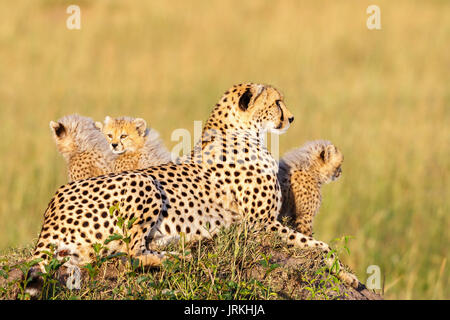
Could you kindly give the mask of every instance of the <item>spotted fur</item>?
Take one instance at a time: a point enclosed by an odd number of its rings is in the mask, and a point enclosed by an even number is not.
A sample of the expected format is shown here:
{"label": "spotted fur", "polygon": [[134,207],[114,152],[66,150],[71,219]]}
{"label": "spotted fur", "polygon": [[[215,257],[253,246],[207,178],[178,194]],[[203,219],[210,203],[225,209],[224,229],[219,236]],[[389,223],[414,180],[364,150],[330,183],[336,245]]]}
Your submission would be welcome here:
{"label": "spotted fur", "polygon": [[[203,129],[202,138],[194,148],[188,160],[176,164],[172,162],[150,168],[107,175],[74,182],[60,188],[50,202],[44,216],[44,223],[32,258],[46,258],[45,250],[49,249],[52,243],[65,248],[64,255],[70,259],[67,263],[79,265],[92,261],[94,254],[91,244],[102,243],[111,234],[121,232],[116,223],[119,215],[127,220],[137,218],[130,230],[131,239],[128,254],[137,259],[144,265],[160,264],[165,257],[164,252],[155,252],[155,246],[179,239],[181,231],[187,240],[212,237],[220,228],[248,220],[250,226],[276,232],[288,243],[302,247],[321,247],[328,253],[329,247],[324,243],[283,226],[277,219],[281,206],[281,191],[277,178],[278,164],[263,144],[263,131],[285,132],[293,120],[293,116],[285,106],[283,97],[279,91],[270,86],[255,84],[239,84],[229,89],[217,103]],[[106,254],[126,250],[122,243],[114,241],[106,245]],[[356,277],[340,271],[339,276],[352,284]],[[120,209],[111,216],[107,210],[117,203]],[[330,267],[333,262],[332,256],[329,262]]]}
{"label": "spotted fur", "polygon": [[321,140],[308,142],[302,147],[291,151],[284,155],[279,164],[278,178],[280,183],[283,199],[283,203],[279,218],[289,217],[293,220],[296,230],[308,236],[312,236],[312,229],[313,219],[319,210],[321,203],[321,186],[335,180],[340,176],[343,159],[343,155],[330,141]]}
{"label": "spotted fur", "polygon": [[105,174],[112,172],[110,164],[114,161],[115,155],[109,150],[107,141],[95,126],[94,121],[90,118],[74,114],[63,117],[56,122],[50,121],[50,127],[58,150],[62,155],[66,161],[69,181],[84,179]]}

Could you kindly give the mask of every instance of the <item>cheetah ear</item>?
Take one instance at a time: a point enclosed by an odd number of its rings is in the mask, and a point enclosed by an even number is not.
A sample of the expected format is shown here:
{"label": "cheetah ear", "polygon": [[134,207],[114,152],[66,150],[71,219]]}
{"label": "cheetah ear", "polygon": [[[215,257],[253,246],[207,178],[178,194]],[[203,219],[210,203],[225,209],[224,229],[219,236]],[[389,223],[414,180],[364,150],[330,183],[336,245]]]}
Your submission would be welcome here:
{"label": "cheetah ear", "polygon": [[321,151],[320,156],[320,157],[325,163],[329,161],[330,160],[331,152],[332,154],[332,149],[330,149],[334,146],[328,145]]}
{"label": "cheetah ear", "polygon": [[95,127],[101,131],[102,131],[103,127],[103,123],[98,121],[95,122]]}
{"label": "cheetah ear", "polygon": [[327,155],[325,150],[322,150],[320,154],[320,157],[323,162],[326,162]]}
{"label": "cheetah ear", "polygon": [[110,116],[106,116],[104,120],[104,122],[105,124],[113,120],[112,119]]}
{"label": "cheetah ear", "polygon": [[249,105],[250,102],[253,95],[250,89],[251,88],[247,88],[245,92],[243,93],[239,99],[239,104],[238,102],[239,107],[242,111],[246,111],[248,109]]}
{"label": "cheetah ear", "polygon": [[50,121],[50,127],[53,132],[55,136],[55,137],[60,138],[64,137],[66,133],[66,129],[63,124],[62,124],[58,122]]}
{"label": "cheetah ear", "polygon": [[256,94],[254,98],[254,101],[256,101],[259,96],[263,93],[266,88],[264,85],[258,85],[257,87],[258,89]]}
{"label": "cheetah ear", "polygon": [[134,121],[134,123],[138,132],[141,136],[145,136],[147,127],[146,121],[144,119],[140,118],[136,118]]}

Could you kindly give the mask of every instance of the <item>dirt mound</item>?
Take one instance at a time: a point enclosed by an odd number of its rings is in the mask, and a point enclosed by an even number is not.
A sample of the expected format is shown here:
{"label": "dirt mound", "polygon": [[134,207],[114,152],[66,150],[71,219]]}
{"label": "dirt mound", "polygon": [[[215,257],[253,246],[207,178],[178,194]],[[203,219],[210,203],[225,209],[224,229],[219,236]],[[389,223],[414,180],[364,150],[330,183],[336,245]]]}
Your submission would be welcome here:
{"label": "dirt mound", "polygon": [[[81,288],[77,290],[69,290],[65,285],[68,278],[67,270],[64,266],[50,271],[53,275],[47,279],[45,294],[41,298],[48,299],[166,299],[239,300],[243,299],[276,300],[328,300],[332,299],[347,300],[380,300],[381,296],[369,290],[362,284],[356,289],[345,285],[329,272],[325,266],[323,252],[317,249],[301,249],[289,247],[277,237],[269,233],[251,232],[239,226],[223,232],[213,239],[189,244],[180,243],[164,249],[170,252],[179,252],[160,267],[143,270],[126,257],[107,259],[99,258],[91,264],[80,269],[81,273]],[[32,250],[31,248],[11,250],[6,256],[0,257],[3,262],[0,277],[0,299],[8,299],[25,298],[23,288],[25,268],[23,262],[30,259]]]}

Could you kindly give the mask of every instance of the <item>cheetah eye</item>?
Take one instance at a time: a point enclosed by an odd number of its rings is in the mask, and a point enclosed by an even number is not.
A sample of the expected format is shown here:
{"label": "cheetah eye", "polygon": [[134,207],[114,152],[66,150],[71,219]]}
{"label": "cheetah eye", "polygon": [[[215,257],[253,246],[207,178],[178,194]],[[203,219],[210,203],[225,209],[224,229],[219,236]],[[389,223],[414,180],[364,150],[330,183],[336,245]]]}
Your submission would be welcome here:
{"label": "cheetah eye", "polygon": [[112,134],[108,134],[107,137],[110,139],[112,139]]}
{"label": "cheetah eye", "polygon": [[121,134],[120,139],[124,139],[128,137],[128,135],[122,135]]}

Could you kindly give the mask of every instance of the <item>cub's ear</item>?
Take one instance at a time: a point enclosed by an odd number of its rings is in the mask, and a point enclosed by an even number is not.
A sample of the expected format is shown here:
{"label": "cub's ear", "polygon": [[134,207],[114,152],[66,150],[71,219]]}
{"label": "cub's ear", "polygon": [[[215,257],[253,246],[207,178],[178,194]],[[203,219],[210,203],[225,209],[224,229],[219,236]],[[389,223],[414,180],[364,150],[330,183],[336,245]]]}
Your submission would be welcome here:
{"label": "cub's ear", "polygon": [[321,151],[320,156],[320,157],[325,163],[329,161],[332,156],[333,153],[335,148],[334,145],[328,145]]}
{"label": "cub's ear", "polygon": [[145,136],[147,130],[147,125],[145,120],[141,118],[137,118],[133,121],[140,136]]}
{"label": "cub's ear", "polygon": [[250,102],[253,95],[250,88],[247,88],[245,92],[243,93],[239,99],[239,107],[242,111],[246,111],[248,109],[249,105]]}
{"label": "cub's ear", "polygon": [[325,162],[325,150],[322,150],[320,154],[320,156],[321,160]]}
{"label": "cub's ear", "polygon": [[101,131],[102,131],[103,127],[103,123],[98,121],[95,122],[95,127]]}
{"label": "cub's ear", "polygon": [[63,124],[62,124],[58,122],[50,121],[50,127],[53,133],[57,138],[61,138],[65,136],[66,132],[66,129]]}
{"label": "cub's ear", "polygon": [[104,120],[104,122],[105,124],[113,120],[110,116],[106,116]]}

